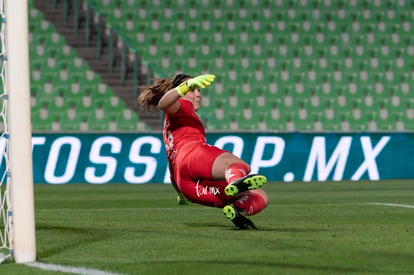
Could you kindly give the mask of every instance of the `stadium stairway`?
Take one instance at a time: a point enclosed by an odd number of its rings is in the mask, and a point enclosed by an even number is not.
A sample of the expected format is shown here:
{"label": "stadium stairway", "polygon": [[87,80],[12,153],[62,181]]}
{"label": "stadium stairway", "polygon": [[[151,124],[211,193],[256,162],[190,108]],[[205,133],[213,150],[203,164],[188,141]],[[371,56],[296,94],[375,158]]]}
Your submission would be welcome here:
{"label": "stadium stairway", "polygon": [[[74,17],[72,12],[69,13],[67,18],[63,21],[64,15],[63,1],[43,0],[33,0],[35,7],[43,13],[46,19],[54,24],[58,32],[65,37],[68,44],[75,49],[80,57],[86,60],[91,68],[100,75],[103,82],[111,87],[116,95],[124,101],[127,108],[138,113],[139,117],[154,130],[161,130],[160,117],[159,112],[148,112],[137,106],[132,77],[128,77],[123,84],[120,79],[120,72],[121,68],[119,64],[115,62],[112,72],[109,70],[108,61],[108,50],[103,49],[101,59],[97,59],[96,31],[91,33],[92,37],[87,46],[85,40],[85,20],[80,20],[79,30],[76,33],[74,25]],[[146,75],[140,74],[140,84],[146,80]],[[56,1],[56,5],[52,4]],[[133,72],[127,72],[130,74]],[[82,1],[80,1],[80,6]]]}

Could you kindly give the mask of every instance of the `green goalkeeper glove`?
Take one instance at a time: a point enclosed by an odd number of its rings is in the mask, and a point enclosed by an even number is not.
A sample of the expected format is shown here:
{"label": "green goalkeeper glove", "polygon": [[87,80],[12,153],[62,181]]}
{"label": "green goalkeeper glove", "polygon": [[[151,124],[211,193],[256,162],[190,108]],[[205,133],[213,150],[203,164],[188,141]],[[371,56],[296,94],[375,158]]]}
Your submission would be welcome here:
{"label": "green goalkeeper glove", "polygon": [[177,202],[180,205],[187,205],[191,202],[181,193],[178,193]]}
{"label": "green goalkeeper glove", "polygon": [[178,86],[176,88],[177,92],[181,97],[185,95],[188,92],[197,88],[201,89],[206,87],[207,86],[211,85],[215,78],[215,75],[211,74],[204,74],[188,80],[182,83]]}

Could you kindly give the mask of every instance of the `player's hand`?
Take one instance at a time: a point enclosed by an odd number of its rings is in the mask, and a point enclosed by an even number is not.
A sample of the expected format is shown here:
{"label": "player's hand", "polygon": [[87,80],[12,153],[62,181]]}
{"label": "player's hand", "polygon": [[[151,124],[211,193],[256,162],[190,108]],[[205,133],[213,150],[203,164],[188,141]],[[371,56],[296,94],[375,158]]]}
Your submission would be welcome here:
{"label": "player's hand", "polygon": [[190,90],[192,90],[196,88],[202,89],[206,87],[207,86],[211,85],[215,78],[215,75],[211,74],[204,74],[188,80],[187,83],[188,86]]}
{"label": "player's hand", "polygon": [[181,193],[178,193],[177,202],[180,205],[188,205],[190,203],[188,199]]}
{"label": "player's hand", "polygon": [[215,75],[211,74],[204,74],[188,80],[182,83],[176,88],[178,93],[180,96],[184,96],[187,92],[198,88],[202,89],[210,85],[211,85],[215,78]]}

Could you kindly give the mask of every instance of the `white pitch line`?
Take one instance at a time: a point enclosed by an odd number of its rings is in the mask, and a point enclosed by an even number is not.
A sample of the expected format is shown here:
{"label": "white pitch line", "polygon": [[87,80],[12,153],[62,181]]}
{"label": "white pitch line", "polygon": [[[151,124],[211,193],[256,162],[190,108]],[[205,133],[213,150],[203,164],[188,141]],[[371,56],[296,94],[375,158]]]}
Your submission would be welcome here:
{"label": "white pitch line", "polygon": [[397,204],[385,203],[369,203],[367,204],[374,205],[386,206],[395,207],[409,208],[413,208],[414,210],[414,205]]}
{"label": "white pitch line", "polygon": [[120,273],[116,273],[89,268],[77,267],[65,266],[61,265],[44,263],[38,262],[30,262],[28,263],[24,263],[24,265],[37,268],[44,270],[50,271],[54,271],[70,273],[78,274],[83,275],[121,275]]}
{"label": "white pitch line", "polygon": [[10,253],[9,255],[0,253],[0,264],[4,261],[11,257]]}

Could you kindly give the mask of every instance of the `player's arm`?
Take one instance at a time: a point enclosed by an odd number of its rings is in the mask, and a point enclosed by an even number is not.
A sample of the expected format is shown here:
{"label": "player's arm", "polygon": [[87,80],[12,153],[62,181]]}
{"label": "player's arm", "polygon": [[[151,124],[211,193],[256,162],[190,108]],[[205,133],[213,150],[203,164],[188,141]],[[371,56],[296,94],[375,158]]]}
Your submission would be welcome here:
{"label": "player's arm", "polygon": [[180,103],[179,105],[178,100],[180,97],[175,88],[173,88],[163,95],[160,100],[158,104],[158,107],[163,111],[168,114],[173,114],[177,112],[180,108]]}
{"label": "player's arm", "polygon": [[185,96],[188,92],[198,88],[199,89],[205,88],[207,86],[211,85],[215,78],[215,75],[209,74],[204,74],[188,80],[182,83],[178,86],[173,88],[163,95],[158,104],[158,107],[166,113],[169,114],[173,114],[177,112],[180,108],[178,101],[178,99]]}

